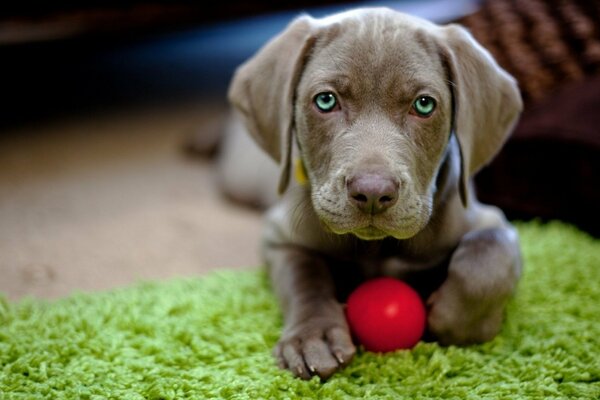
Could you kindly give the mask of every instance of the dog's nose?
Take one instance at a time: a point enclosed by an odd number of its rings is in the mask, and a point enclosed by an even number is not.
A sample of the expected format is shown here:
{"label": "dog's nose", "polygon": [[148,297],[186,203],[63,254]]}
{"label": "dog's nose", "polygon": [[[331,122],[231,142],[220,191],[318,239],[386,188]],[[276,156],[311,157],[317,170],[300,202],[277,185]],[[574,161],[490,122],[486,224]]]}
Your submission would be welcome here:
{"label": "dog's nose", "polygon": [[379,174],[369,173],[357,175],[347,180],[348,199],[363,212],[371,214],[377,214],[382,212],[393,206],[398,201],[398,195],[399,185],[398,181],[392,177]]}

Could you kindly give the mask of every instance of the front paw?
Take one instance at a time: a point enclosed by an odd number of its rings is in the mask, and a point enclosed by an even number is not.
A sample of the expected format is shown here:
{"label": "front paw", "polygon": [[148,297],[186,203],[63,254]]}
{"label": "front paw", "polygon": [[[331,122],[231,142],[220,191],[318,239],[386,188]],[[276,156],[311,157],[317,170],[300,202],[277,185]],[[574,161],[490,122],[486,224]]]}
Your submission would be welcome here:
{"label": "front paw", "polygon": [[312,376],[318,376],[324,381],[351,361],[356,351],[349,332],[348,326],[343,322],[336,323],[326,318],[314,318],[290,327],[285,330],[279,342],[274,349],[274,354],[281,368],[288,369],[298,377],[309,380]]}
{"label": "front paw", "polygon": [[428,330],[441,345],[466,345],[486,342],[494,338],[501,329],[505,302],[502,298],[492,302],[485,299],[476,299],[465,296],[460,291],[453,288],[451,284],[447,283],[437,291],[433,293],[428,301],[429,310],[428,315]]}
{"label": "front paw", "polygon": [[514,291],[521,269],[521,262],[517,236],[514,230],[508,227],[502,227],[469,232],[463,239],[451,258],[448,270],[448,277],[438,290],[432,294],[428,300],[429,311],[428,316],[428,329],[444,345],[454,344],[463,345],[491,340],[501,329],[504,307]]}

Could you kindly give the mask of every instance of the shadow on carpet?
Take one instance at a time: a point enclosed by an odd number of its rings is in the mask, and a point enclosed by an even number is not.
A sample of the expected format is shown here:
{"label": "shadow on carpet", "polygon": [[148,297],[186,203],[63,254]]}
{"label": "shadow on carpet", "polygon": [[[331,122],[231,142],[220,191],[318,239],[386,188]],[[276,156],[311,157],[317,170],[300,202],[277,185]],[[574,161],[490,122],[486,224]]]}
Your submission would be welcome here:
{"label": "shadow on carpet", "polygon": [[281,330],[281,316],[263,271],[216,273],[205,278],[141,284],[133,287],[99,294],[79,294],[54,302],[27,300],[14,304],[0,300],[0,399],[105,399],[179,399],[184,398],[207,399],[337,399],[358,398],[431,399],[446,398],[469,399],[542,399],[565,398],[596,399],[600,398],[600,243],[570,226],[559,224],[519,223],[526,268],[518,292],[508,307],[508,317],[501,334],[490,343],[464,348],[443,348],[434,343],[420,343],[412,350],[383,355],[360,352],[350,366],[322,385],[316,378],[306,383],[275,367],[270,352]]}

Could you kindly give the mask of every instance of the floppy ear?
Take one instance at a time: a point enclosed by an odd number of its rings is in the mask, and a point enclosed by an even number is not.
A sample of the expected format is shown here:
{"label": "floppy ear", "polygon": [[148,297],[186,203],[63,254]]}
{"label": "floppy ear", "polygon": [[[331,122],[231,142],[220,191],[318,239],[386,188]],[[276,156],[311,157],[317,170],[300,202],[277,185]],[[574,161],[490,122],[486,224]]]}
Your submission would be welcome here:
{"label": "floppy ear", "polygon": [[522,101],[515,79],[500,67],[488,52],[474,40],[467,30],[457,25],[449,25],[441,29],[449,72],[454,103],[454,130],[460,146],[462,158],[459,190],[463,204],[467,207],[469,195],[468,191],[469,179],[482,167],[491,161],[499,151],[510,134],[522,109]]}
{"label": "floppy ear", "polygon": [[247,129],[255,140],[282,168],[279,186],[279,193],[285,191],[290,178],[293,120],[293,105],[296,87],[300,78],[307,54],[315,41],[315,37],[311,34],[314,28],[311,17],[304,16],[295,20],[279,35],[270,41],[251,58],[237,69],[229,88],[228,99],[242,115]]}

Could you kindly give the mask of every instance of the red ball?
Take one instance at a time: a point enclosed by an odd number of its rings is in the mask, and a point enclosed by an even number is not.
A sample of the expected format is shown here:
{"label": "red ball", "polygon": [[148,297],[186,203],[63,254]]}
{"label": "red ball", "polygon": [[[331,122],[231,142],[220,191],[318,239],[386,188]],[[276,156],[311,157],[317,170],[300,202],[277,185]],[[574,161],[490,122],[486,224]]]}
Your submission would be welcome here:
{"label": "red ball", "polygon": [[387,352],[399,349],[409,349],[415,346],[421,338],[424,332],[426,324],[426,312],[425,307],[418,293],[407,284],[396,279],[384,277],[368,281],[358,287],[348,298],[346,314],[350,328],[354,335],[366,350],[376,352]]}

